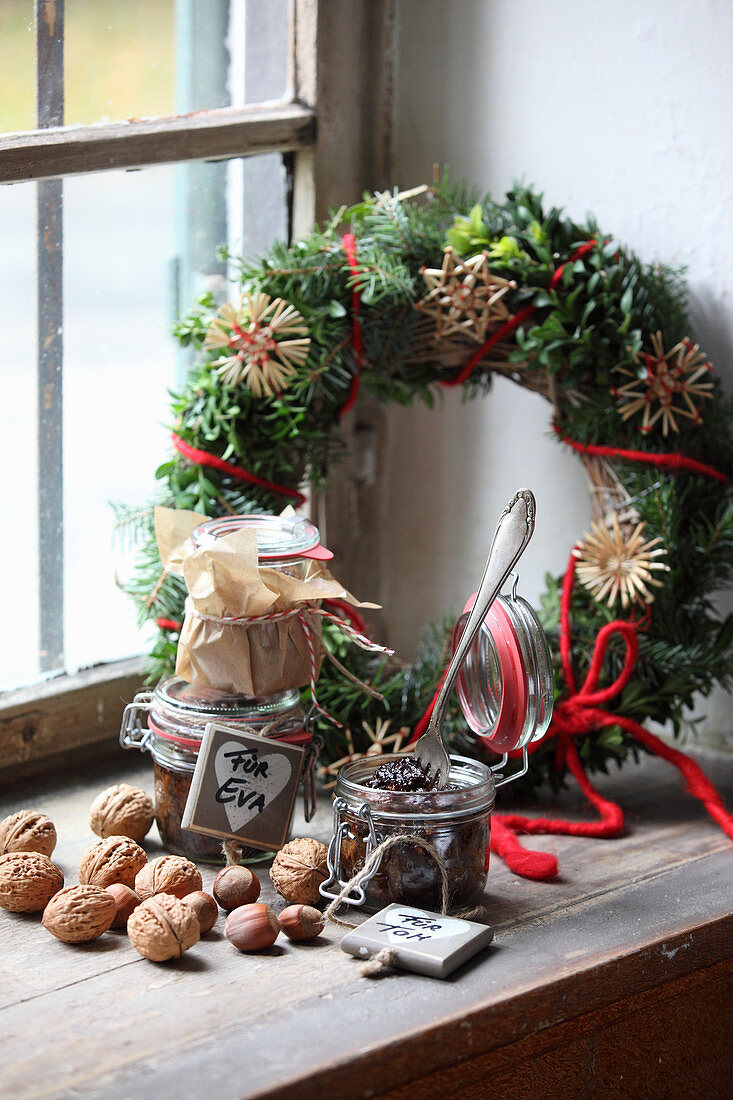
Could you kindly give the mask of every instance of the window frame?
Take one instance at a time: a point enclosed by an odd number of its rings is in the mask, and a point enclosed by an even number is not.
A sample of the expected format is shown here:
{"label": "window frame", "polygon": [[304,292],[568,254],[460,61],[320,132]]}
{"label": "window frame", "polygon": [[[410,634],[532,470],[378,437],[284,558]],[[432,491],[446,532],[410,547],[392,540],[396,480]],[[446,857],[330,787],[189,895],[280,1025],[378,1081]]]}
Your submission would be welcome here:
{"label": "window frame", "polygon": [[[225,160],[268,152],[288,154],[292,171],[290,223],[296,237],[338,204],[356,201],[364,189],[387,186],[390,157],[390,98],[393,58],[394,0],[291,0],[292,97],[290,101],[201,111],[186,115],[78,126],[57,126],[52,112],[36,131],[0,134],[0,183],[54,181],[66,176],[199,160]],[[73,674],[59,674],[31,686],[0,693],[0,782],[45,769],[52,763],[110,751],[116,744],[122,709],[142,685],[142,658],[108,663]],[[36,20],[46,5],[63,14],[63,0],[35,0]],[[335,528],[328,538],[340,539]]]}

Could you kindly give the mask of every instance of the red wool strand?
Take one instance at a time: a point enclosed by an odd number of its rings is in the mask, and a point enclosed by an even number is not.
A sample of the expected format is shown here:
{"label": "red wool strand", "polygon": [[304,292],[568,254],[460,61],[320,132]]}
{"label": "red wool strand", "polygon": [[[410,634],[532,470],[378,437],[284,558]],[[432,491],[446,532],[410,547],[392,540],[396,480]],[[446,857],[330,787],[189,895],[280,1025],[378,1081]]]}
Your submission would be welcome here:
{"label": "red wool strand", "polygon": [[191,446],[174,433],[171,434],[174,447],[187,459],[194,464],[213,468],[225,473],[239,480],[258,485],[274,493],[293,499],[299,505],[305,502],[305,496],[297,490],[258,477],[243,467],[231,464],[216,456]]}
{"label": "red wool strand", "polygon": [[730,481],[728,476],[713,467],[678,453],[660,453],[623,449],[609,446],[581,443],[562,435],[559,427],[555,424],[553,428],[562,441],[579,453],[603,457],[613,457],[643,463],[661,468],[690,470],[726,484]]}

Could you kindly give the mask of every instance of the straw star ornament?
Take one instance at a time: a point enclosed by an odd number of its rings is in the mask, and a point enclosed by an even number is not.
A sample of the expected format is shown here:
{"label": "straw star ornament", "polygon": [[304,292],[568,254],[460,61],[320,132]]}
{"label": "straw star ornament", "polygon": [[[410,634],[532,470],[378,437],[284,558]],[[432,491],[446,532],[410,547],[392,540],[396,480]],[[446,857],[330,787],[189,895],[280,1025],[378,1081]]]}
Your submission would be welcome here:
{"label": "straw star ornament", "polygon": [[652,336],[653,354],[641,352],[635,356],[635,361],[640,369],[639,373],[620,369],[620,373],[632,377],[632,381],[612,391],[615,397],[625,399],[619,410],[624,421],[643,409],[641,431],[647,434],[661,418],[663,436],[667,437],[669,430],[678,431],[677,417],[687,418],[696,423],[701,422],[700,408],[694,401],[711,397],[712,381],[701,381],[712,367],[698,347],[685,338],[665,353],[662,333],[658,332]]}
{"label": "straw star ornament", "polygon": [[454,249],[449,245],[445,250],[441,269],[423,268],[422,273],[429,292],[416,307],[435,319],[435,339],[453,335],[462,335],[478,343],[483,343],[489,330],[497,327],[509,318],[510,314],[502,300],[507,291],[516,287],[516,283],[500,278],[490,272],[486,253],[482,253],[457,264]]}
{"label": "straw star ornament", "polygon": [[572,552],[578,562],[577,575],[583,585],[590,591],[597,602],[605,601],[610,608],[619,598],[623,609],[635,603],[645,606],[653,602],[654,596],[648,586],[661,587],[662,581],[652,575],[656,571],[668,571],[669,567],[658,559],[666,554],[660,537],[644,542],[644,532],[646,525],[643,521],[637,524],[630,535],[626,536],[620,526],[618,516],[614,513],[611,528],[602,522],[592,521],[591,530]]}
{"label": "straw star ornament", "polygon": [[212,320],[205,339],[204,348],[219,349],[226,353],[213,363],[224,384],[230,386],[242,384],[256,397],[275,396],[288,387],[297,370],[306,360],[310,341],[304,319],[297,309],[280,298],[271,299],[269,295],[259,292],[242,298],[238,308],[227,302]]}

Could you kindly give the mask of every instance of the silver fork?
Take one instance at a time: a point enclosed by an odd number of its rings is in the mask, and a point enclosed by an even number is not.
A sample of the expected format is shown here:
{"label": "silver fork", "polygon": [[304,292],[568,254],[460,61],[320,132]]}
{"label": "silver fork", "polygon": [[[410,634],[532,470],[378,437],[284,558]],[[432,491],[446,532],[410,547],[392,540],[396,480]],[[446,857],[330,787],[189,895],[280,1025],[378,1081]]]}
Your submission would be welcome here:
{"label": "silver fork", "polygon": [[435,703],[427,729],[415,745],[415,758],[422,768],[435,778],[434,789],[443,789],[446,785],[450,769],[450,758],[441,733],[446,706],[457,676],[469,649],[490,607],[528,543],[534,531],[536,504],[534,496],[530,490],[522,489],[516,493],[500,517],[492,542],[486,565],[470,616],[447,670],[442,686]]}

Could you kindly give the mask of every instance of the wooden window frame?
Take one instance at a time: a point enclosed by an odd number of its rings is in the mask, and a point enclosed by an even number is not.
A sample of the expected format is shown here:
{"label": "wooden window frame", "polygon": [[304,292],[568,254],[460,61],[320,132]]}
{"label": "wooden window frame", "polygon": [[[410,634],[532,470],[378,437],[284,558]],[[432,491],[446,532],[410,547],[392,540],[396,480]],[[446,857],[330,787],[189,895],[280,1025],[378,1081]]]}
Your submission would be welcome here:
{"label": "wooden window frame", "polygon": [[[277,151],[291,155],[293,177],[291,223],[296,237],[340,203],[356,201],[365,189],[388,186],[390,162],[390,104],[395,0],[292,0],[293,96],[291,102],[196,112],[192,115],[70,127],[55,125],[52,112],[37,131],[0,135],[0,183],[56,180],[68,175],[198,160],[230,159]],[[63,673],[38,684],[0,694],[0,783],[114,750],[123,709],[143,683],[143,658],[109,663],[69,675]],[[334,524],[333,539],[341,535]],[[35,0],[39,8],[49,0]]]}

